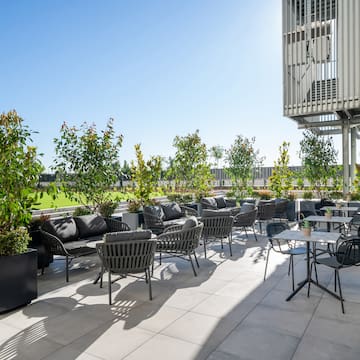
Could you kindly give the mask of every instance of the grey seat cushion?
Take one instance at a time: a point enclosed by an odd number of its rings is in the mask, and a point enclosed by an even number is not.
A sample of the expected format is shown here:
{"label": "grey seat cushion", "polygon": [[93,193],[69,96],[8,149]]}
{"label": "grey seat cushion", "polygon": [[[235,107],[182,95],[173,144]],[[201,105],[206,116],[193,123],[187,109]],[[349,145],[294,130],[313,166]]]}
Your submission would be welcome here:
{"label": "grey seat cushion", "polygon": [[231,214],[231,212],[227,210],[220,210],[204,209],[202,213],[202,217],[211,217],[226,216],[230,216]]}
{"label": "grey seat cushion", "polygon": [[242,204],[240,209],[240,213],[244,213],[252,210],[255,208],[255,204],[251,203],[248,203],[246,202]]}
{"label": "grey seat cushion", "polygon": [[75,222],[72,217],[67,217],[69,218],[50,219],[44,222],[42,229],[47,232],[57,237],[64,243],[70,242],[79,239],[79,233]]}
{"label": "grey seat cushion", "polygon": [[163,222],[164,226],[167,227],[173,225],[184,225],[184,224],[186,220],[186,219],[187,218],[183,217],[178,219],[168,220]]}
{"label": "grey seat cushion", "polygon": [[79,231],[79,234],[81,238],[85,238],[97,235],[106,233],[108,229],[105,220],[100,216],[96,214],[89,214],[91,215],[86,215],[75,217],[74,218],[75,221]]}
{"label": "grey seat cushion", "polygon": [[227,204],[224,197],[222,196],[217,196],[219,197],[215,197],[215,199],[217,206],[218,209],[226,208]]}
{"label": "grey seat cushion", "polygon": [[171,220],[180,218],[182,216],[182,212],[180,206],[175,202],[171,202],[173,203],[161,204],[162,209],[164,213],[164,217],[163,220]]}
{"label": "grey seat cushion", "polygon": [[183,226],[182,227],[183,230],[186,230],[197,226],[198,225],[198,221],[196,217],[194,216],[189,216],[191,217],[187,218]]}
{"label": "grey seat cushion", "polygon": [[157,217],[162,220],[165,217],[164,212],[161,206],[159,205],[149,205],[144,207],[144,211],[145,211],[151,214],[152,215]]}
{"label": "grey seat cushion", "polygon": [[127,231],[108,233],[104,235],[104,241],[108,243],[113,242],[119,241],[134,240],[143,240],[150,239],[152,235],[152,234],[151,230],[136,230],[132,231]]}
{"label": "grey seat cushion", "polygon": [[201,203],[205,205],[207,205],[207,204],[214,207],[217,207],[217,203],[215,199],[216,198],[210,197],[204,197],[203,199],[202,197]]}

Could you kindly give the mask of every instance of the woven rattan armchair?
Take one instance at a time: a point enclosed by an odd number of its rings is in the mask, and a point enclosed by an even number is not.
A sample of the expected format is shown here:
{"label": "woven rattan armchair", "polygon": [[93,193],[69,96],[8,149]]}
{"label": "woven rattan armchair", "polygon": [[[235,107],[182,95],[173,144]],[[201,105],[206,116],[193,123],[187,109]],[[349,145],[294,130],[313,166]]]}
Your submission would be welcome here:
{"label": "woven rattan armchair", "polygon": [[259,203],[257,209],[258,207],[257,220],[258,220],[260,233],[262,233],[262,225],[263,221],[266,225],[270,220],[272,220],[275,214],[275,203],[271,202],[267,203]]}
{"label": "woven rattan armchair", "polygon": [[[139,277],[133,274],[145,273],[145,279],[149,287],[149,299],[152,300],[151,275],[151,268],[153,263],[156,246],[156,240],[144,239],[146,240],[138,240],[122,241],[106,243],[98,243],[96,246],[96,250],[102,262],[102,271],[108,271],[108,282],[109,304],[110,306],[112,303],[112,291],[111,287],[112,283],[111,276],[113,274],[121,275],[125,276],[129,275]],[[102,285],[102,278],[101,280],[101,287]]]}
{"label": "woven rattan armchair", "polygon": [[160,265],[163,253],[173,256],[181,258],[190,262],[191,264],[194,275],[197,276],[194,264],[192,258],[193,255],[198,268],[199,264],[196,255],[195,250],[199,245],[200,238],[203,230],[204,224],[200,223],[195,226],[189,228],[185,228],[181,225],[174,225],[169,227],[161,234],[157,236],[157,241],[156,252],[160,252]]}
{"label": "woven rattan armchair", "polygon": [[247,230],[245,229],[250,228],[252,228],[254,236],[256,241],[258,241],[256,234],[254,225],[256,220],[257,214],[257,210],[256,208],[247,212],[237,214],[234,218],[233,228],[240,228],[244,230],[247,238],[248,238]]}
{"label": "woven rattan armchair", "polygon": [[209,241],[219,239],[221,240],[221,246],[223,250],[223,239],[227,237],[229,244],[230,256],[232,256],[232,249],[231,245],[232,241],[232,230],[234,218],[235,217],[227,215],[228,216],[216,216],[202,217],[201,222],[203,222],[204,226],[202,237],[204,249],[204,254],[205,258],[207,257],[206,250],[206,245]]}

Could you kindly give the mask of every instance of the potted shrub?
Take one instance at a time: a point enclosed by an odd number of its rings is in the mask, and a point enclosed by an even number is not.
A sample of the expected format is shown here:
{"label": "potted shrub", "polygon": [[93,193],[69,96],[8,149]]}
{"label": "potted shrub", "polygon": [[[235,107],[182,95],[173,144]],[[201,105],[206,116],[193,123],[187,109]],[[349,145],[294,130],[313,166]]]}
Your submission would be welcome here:
{"label": "potted shrub", "polygon": [[308,220],[304,220],[303,223],[302,230],[304,235],[306,236],[310,236],[311,234],[311,226],[309,221]]}
{"label": "potted shrub", "polygon": [[325,216],[328,218],[331,218],[332,216],[332,210],[330,208],[326,208],[325,212]]}
{"label": "potted shrub", "polygon": [[132,230],[136,230],[140,225],[139,212],[140,214],[141,205],[141,201],[137,200],[128,200],[128,212],[123,213],[122,216],[122,221],[126,223]]}
{"label": "potted shrub", "polygon": [[37,193],[33,191],[38,183],[39,176],[43,168],[37,157],[36,148],[30,145],[31,133],[15,111],[0,114],[0,144],[1,148],[0,157],[0,239],[0,312],[8,311],[28,303],[37,296],[37,250],[27,248],[30,238],[27,228],[32,218],[31,207],[37,202]]}

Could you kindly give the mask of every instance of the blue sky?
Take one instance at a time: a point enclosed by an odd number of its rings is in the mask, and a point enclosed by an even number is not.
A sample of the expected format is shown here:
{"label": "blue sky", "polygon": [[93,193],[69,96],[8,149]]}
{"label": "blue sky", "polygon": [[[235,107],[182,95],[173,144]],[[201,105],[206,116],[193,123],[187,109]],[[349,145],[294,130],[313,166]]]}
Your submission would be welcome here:
{"label": "blue sky", "polygon": [[294,122],[282,116],[281,7],[280,0],[48,0],[0,0],[0,41],[2,50],[0,72],[0,112],[16,109],[31,129],[40,132],[32,137],[40,152],[45,154],[41,161],[48,167],[54,157],[53,137],[58,137],[61,124],[65,121],[71,125],[79,125],[85,121],[96,124],[99,130],[103,129],[109,117],[114,117],[116,131],[125,136],[119,161],[134,159],[134,145],[140,142],[145,156],[158,155],[166,157],[174,155],[173,140],[176,135],[184,136],[199,129],[201,138],[209,146],[220,145],[228,149],[238,134],[256,138],[255,146],[265,158],[265,165],[272,165],[278,154],[278,147],[285,140],[290,141],[291,165],[299,164],[297,153],[302,134]]}

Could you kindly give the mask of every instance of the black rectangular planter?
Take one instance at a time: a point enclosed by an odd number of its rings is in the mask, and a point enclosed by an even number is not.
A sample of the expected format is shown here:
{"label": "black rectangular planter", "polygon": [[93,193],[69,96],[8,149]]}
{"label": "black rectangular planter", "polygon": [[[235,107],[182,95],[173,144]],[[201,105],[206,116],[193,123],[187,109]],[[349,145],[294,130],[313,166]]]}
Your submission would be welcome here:
{"label": "black rectangular planter", "polygon": [[28,251],[22,254],[7,256],[0,256],[0,313],[6,312],[21,306],[28,304],[37,297],[37,251],[33,249],[28,249]]}

